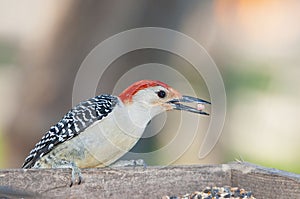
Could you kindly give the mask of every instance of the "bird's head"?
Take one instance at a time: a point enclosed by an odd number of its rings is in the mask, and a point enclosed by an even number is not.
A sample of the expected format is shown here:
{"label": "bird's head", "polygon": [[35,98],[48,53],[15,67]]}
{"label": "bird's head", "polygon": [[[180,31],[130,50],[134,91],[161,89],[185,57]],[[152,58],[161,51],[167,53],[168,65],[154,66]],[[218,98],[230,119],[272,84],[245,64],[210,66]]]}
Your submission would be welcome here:
{"label": "bird's head", "polygon": [[[183,95],[168,85],[164,83],[159,81],[149,80],[142,80],[134,83],[122,92],[119,97],[125,105],[135,104],[139,104],[140,108],[141,107],[151,108],[159,110],[157,112],[165,111],[170,110],[182,110],[196,113],[205,115],[209,114],[203,111],[205,104],[210,104],[210,102],[197,98]],[[194,107],[181,104],[183,103],[190,103],[188,104],[194,103]]]}

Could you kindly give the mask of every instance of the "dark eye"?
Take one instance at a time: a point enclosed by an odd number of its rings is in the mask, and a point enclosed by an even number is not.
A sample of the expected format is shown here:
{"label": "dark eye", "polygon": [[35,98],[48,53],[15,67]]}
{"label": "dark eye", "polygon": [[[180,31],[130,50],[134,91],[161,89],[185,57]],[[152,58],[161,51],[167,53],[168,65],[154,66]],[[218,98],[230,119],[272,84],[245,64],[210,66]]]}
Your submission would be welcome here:
{"label": "dark eye", "polygon": [[158,97],[161,98],[165,98],[166,96],[166,92],[162,90],[161,90],[157,92]]}

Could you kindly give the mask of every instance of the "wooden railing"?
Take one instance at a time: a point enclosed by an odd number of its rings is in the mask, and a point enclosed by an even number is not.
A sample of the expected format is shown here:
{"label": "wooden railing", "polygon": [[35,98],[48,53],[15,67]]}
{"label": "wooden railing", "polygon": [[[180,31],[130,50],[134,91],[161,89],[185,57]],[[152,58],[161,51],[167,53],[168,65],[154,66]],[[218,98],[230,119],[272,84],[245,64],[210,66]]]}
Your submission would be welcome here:
{"label": "wooden railing", "polygon": [[82,184],[78,185],[69,186],[71,178],[71,171],[67,169],[45,169],[37,170],[31,169],[27,170],[19,169],[14,169],[0,170],[0,198],[160,198],[165,195],[178,195],[192,192],[203,189],[208,186],[237,186],[252,192],[256,198],[289,198],[293,199],[300,198],[300,175],[274,169],[266,168],[248,163],[235,162],[227,164],[215,165],[170,166],[166,167],[155,167],[149,166],[146,168],[108,168],[82,169],[82,173],[84,180]]}

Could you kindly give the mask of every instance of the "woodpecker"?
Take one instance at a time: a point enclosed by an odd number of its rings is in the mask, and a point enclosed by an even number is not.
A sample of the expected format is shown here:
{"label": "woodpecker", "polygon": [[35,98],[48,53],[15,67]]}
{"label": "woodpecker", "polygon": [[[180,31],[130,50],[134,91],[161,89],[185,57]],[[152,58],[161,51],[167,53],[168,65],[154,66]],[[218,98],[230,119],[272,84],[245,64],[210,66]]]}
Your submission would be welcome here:
{"label": "woodpecker", "polygon": [[[118,96],[109,95],[105,94],[94,97],[80,103],[69,111],[57,124],[53,125],[50,129],[35,146],[30,152],[24,162],[22,168],[26,169],[31,168],[68,168],[72,169],[71,187],[75,183],[80,184],[82,180],[81,172],[80,168],[86,168],[101,167],[110,165],[116,161],[133,147],[141,137],[147,125],[153,117],[164,111],[173,110],[182,110],[205,115],[209,114],[203,111],[205,104],[210,104],[210,102],[190,96],[181,95],[180,93],[163,82],[151,80],[142,80],[134,83],[126,89]],[[196,109],[181,103],[196,103]]]}

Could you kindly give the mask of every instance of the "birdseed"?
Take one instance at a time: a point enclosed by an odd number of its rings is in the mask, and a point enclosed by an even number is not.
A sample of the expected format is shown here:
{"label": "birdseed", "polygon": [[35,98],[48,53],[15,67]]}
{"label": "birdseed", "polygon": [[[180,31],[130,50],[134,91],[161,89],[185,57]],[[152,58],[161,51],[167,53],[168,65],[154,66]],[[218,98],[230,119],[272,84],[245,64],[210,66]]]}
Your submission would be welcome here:
{"label": "birdseed", "polygon": [[255,199],[255,197],[253,196],[251,191],[246,191],[246,190],[242,188],[225,186],[223,187],[206,187],[204,190],[200,191],[196,191],[190,194],[188,194],[177,196],[163,196],[162,199],[241,199],[245,198],[250,199]]}

